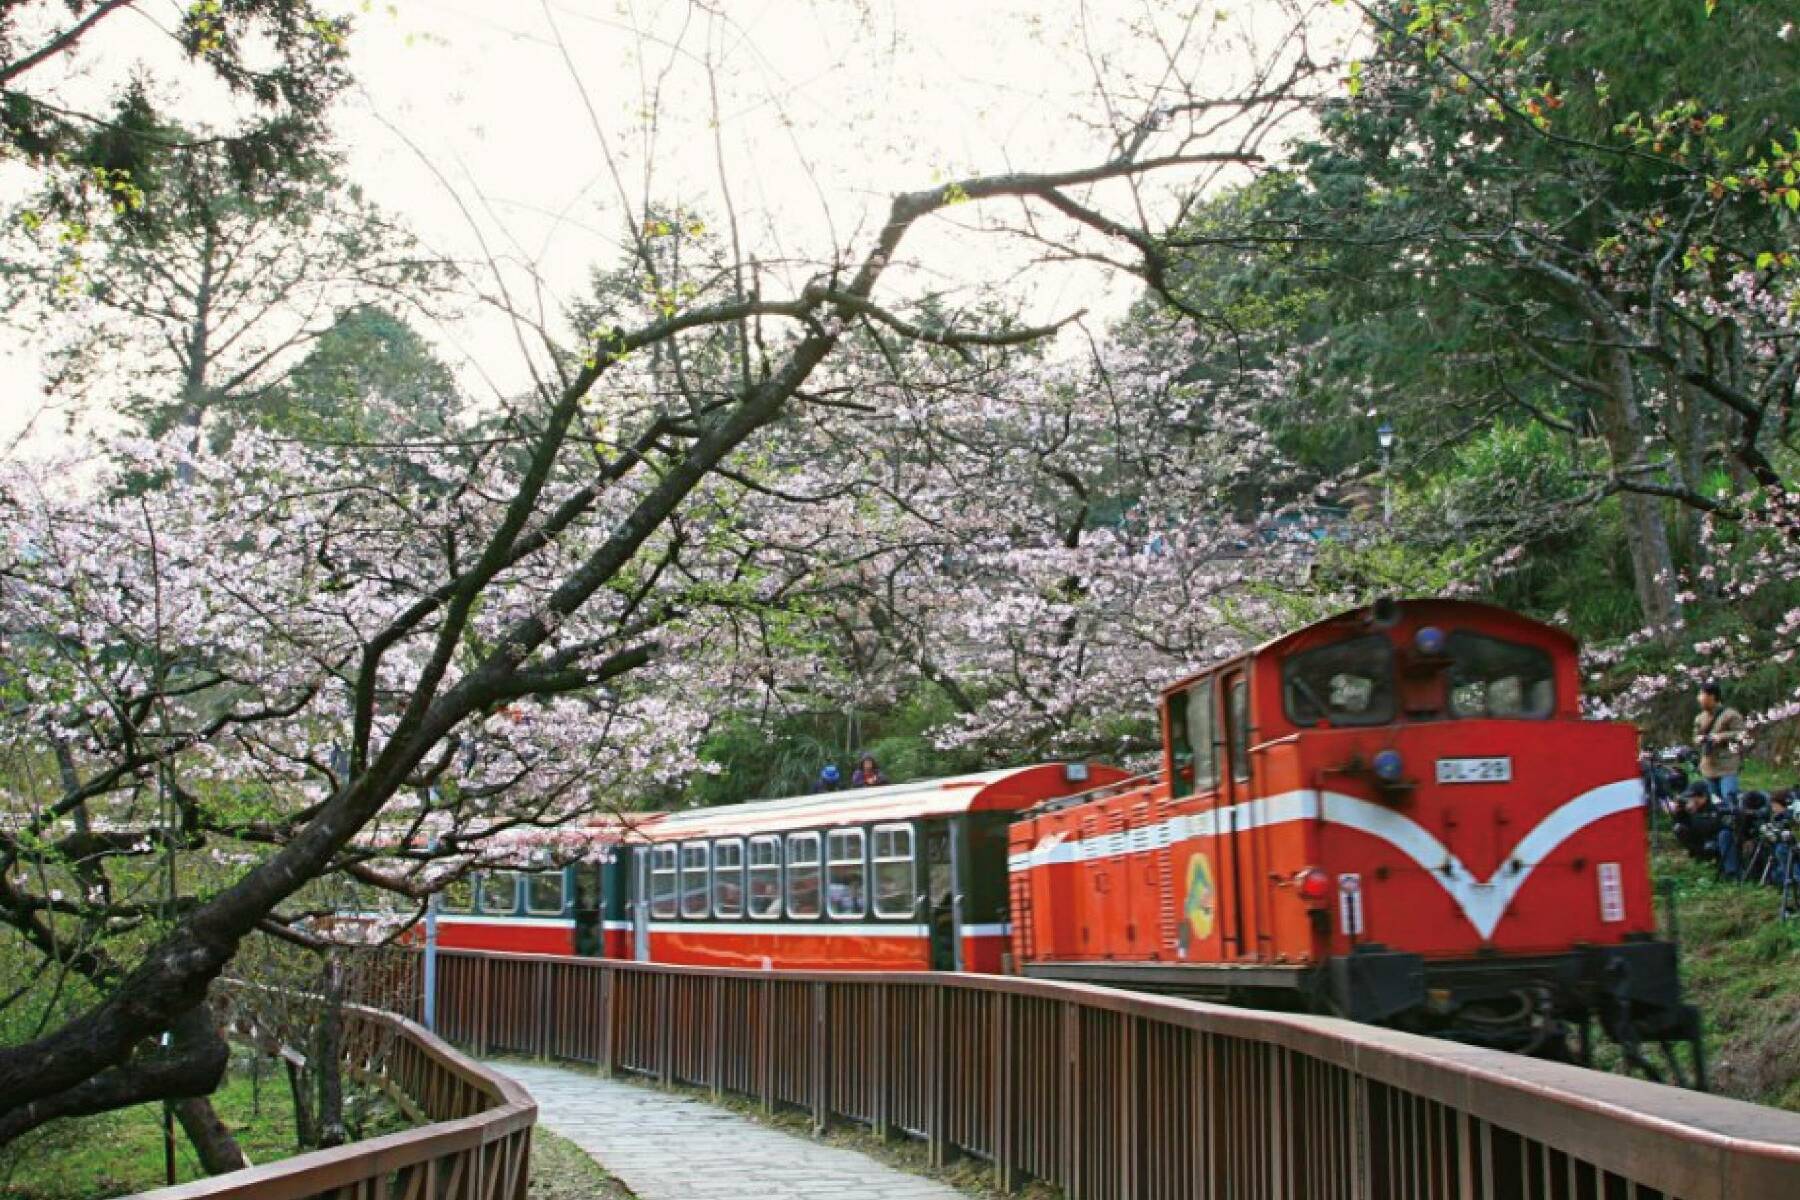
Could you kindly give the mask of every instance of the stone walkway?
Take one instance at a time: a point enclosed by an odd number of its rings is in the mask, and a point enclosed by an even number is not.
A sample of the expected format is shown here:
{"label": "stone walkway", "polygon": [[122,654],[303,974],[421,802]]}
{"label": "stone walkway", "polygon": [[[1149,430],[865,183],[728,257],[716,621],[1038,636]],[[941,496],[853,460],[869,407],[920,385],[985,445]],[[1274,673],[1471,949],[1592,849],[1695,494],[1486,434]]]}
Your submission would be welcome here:
{"label": "stone walkway", "polygon": [[597,1074],[545,1065],[510,1062],[493,1064],[527,1088],[539,1104],[539,1122],[581,1147],[643,1200],[807,1200],[957,1200],[962,1194],[943,1184],[902,1172],[862,1155],[776,1130],[721,1108],[639,1084],[605,1079]]}

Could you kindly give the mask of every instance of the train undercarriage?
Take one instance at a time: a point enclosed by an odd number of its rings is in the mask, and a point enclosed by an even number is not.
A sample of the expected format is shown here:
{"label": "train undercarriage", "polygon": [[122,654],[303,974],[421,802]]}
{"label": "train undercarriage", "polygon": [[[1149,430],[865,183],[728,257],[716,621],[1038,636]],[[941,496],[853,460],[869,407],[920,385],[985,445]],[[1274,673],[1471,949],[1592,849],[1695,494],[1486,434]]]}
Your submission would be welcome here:
{"label": "train undercarriage", "polygon": [[1432,960],[1368,943],[1318,965],[1256,964],[1175,964],[1151,962],[1097,961],[1024,964],[1024,975],[1157,992],[1254,1008],[1321,1013],[1470,1044],[1587,1066],[1604,1065],[1611,1056],[1601,1048],[1596,1031],[1616,1050],[1618,1064],[1631,1073],[1705,1091],[1706,1068],[1698,1010],[1681,1002],[1675,946],[1647,939],[1606,946],[1581,946],[1563,954],[1523,957],[1495,955],[1455,960]]}

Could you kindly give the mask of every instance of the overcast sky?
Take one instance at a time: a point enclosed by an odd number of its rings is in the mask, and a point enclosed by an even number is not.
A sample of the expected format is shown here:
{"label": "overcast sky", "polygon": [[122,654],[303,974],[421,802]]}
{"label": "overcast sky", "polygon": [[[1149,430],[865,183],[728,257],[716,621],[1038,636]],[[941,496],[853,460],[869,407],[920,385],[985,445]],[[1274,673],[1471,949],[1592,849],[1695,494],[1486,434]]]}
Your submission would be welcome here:
{"label": "overcast sky", "polygon": [[[1191,21],[1174,6],[1041,0],[714,0],[711,5],[663,0],[405,0],[395,5],[361,5],[352,50],[358,89],[343,102],[339,125],[351,175],[440,252],[468,261],[489,253],[505,263],[514,300],[555,319],[559,301],[577,297],[591,265],[617,263],[626,207],[639,211],[644,197],[687,204],[716,224],[728,188],[749,250],[763,258],[814,262],[865,245],[891,194],[974,172],[1078,166],[1106,157],[1109,132],[1095,92],[1095,62],[1103,63],[1123,108],[1140,112],[1167,80],[1163,44],[1186,38],[1185,70],[1201,69],[1210,91],[1223,92],[1248,69],[1250,44],[1285,26],[1278,0],[1199,4]],[[1035,319],[1086,307],[1102,316],[1120,310],[1133,290],[1085,267],[1020,273],[1031,252],[966,228],[987,215],[954,210],[910,244],[919,268],[907,281],[969,295],[981,284],[1002,284]],[[429,330],[472,390],[517,388],[527,376],[506,322],[489,311],[472,311],[452,326]],[[44,404],[27,338],[0,344],[0,445],[7,445]],[[143,20],[134,31],[120,24],[77,67],[95,86],[159,54]],[[186,91],[190,118],[204,115],[211,98]],[[47,438],[58,423],[38,422]]]}

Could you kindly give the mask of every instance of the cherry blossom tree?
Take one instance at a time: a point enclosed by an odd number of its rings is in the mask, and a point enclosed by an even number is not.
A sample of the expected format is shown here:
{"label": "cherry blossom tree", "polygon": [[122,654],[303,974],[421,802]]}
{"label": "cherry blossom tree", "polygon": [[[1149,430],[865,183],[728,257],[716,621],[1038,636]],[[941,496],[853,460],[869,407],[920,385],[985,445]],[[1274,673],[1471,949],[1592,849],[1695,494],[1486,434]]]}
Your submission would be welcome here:
{"label": "cherry blossom tree", "polygon": [[[7,817],[0,831],[0,919],[53,977],[82,979],[93,1003],[0,1051],[0,1145],[51,1119],[212,1089],[226,1052],[204,1011],[208,987],[253,932],[305,941],[332,899],[317,892],[327,877],[417,898],[510,829],[564,825],[693,767],[693,735],[738,677],[716,650],[725,631],[790,600],[818,571],[813,555],[789,553],[778,524],[748,520],[792,491],[796,431],[831,428],[845,411],[882,410],[911,439],[940,381],[912,371],[922,353],[979,361],[1048,336],[1004,301],[946,306],[928,296],[931,262],[908,254],[915,231],[949,217],[1024,216],[1038,244],[1067,256],[1115,253],[1157,286],[1149,179],[1187,186],[1219,169],[1257,164],[1271,109],[1296,102],[1317,69],[1290,43],[1253,93],[1204,96],[1174,74],[1147,100],[1118,98],[1111,149],[1086,166],[966,174],[893,196],[879,219],[804,273],[771,270],[734,244],[719,262],[673,256],[681,206],[622,201],[631,288],[605,292],[569,341],[510,305],[537,376],[534,389],[436,434],[343,445],[244,431],[225,460],[178,438],[125,441],[87,495],[71,494],[66,466],[5,468],[0,575]],[[958,569],[969,590],[1033,623],[1093,623],[1097,632],[1010,647],[1013,660],[1044,655],[1051,665],[1025,701],[1058,736],[1080,726],[1092,701],[1061,697],[1107,650],[1109,589],[1141,573],[1164,614],[1214,586],[1176,561],[1218,538],[1194,529],[1180,511],[1224,482],[1164,467],[1150,427],[1094,484],[1142,467],[1161,473],[1131,504],[1140,531],[1051,538],[1023,530],[1011,547],[981,546]],[[949,411],[929,435],[961,468],[1003,462],[1046,520],[1090,483],[1056,486],[1060,455],[1089,452],[1103,419],[1052,376],[1046,422],[1023,391],[998,397],[993,418],[1018,427],[1041,472],[995,442],[977,442],[983,408]],[[971,715],[1000,732],[1020,670],[963,648],[945,669],[967,674],[996,706]],[[966,496],[896,455],[890,499],[953,510]],[[1198,631],[1134,628],[1181,662],[1200,652]],[[1142,396],[1178,423],[1192,398],[1161,389],[1147,366]],[[1200,420],[1192,450],[1248,431]],[[895,575],[908,590],[956,609],[940,586]],[[126,481],[174,477],[181,485],[143,490]]]}

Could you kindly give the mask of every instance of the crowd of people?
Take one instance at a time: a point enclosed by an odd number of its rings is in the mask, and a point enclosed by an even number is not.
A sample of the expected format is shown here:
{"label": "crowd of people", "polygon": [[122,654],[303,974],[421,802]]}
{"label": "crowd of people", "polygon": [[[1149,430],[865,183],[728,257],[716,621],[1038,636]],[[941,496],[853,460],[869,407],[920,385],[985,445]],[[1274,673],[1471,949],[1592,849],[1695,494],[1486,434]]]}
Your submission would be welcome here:
{"label": "crowd of people", "polygon": [[[1721,685],[1709,681],[1701,689],[1693,744],[1647,766],[1646,780],[1651,798],[1679,843],[1692,858],[1715,865],[1720,878],[1781,888],[1781,916],[1800,915],[1800,854],[1796,854],[1797,811],[1800,807],[1800,786],[1767,792],[1740,788],[1746,727],[1742,715],[1727,704]],[[1685,765],[1695,767],[1695,777],[1689,779]]]}

